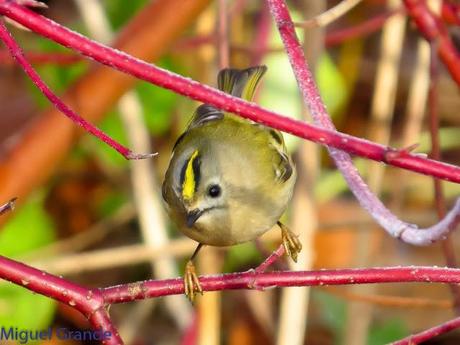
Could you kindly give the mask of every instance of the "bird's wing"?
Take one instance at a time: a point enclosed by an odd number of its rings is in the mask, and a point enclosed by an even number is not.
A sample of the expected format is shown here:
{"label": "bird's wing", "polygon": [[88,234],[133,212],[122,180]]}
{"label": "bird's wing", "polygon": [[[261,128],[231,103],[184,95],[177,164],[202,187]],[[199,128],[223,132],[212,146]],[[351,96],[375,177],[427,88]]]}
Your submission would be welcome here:
{"label": "bird's wing", "polygon": [[273,150],[276,157],[278,157],[274,161],[274,165],[275,177],[277,181],[283,183],[290,179],[295,169],[294,164],[291,159],[287,152],[287,148],[286,148],[282,134],[278,131],[271,128],[266,127],[262,125],[258,125],[265,131],[270,135],[269,142],[269,147]]}
{"label": "bird's wing", "polygon": [[[267,70],[267,66],[256,66],[245,69],[235,69],[229,68],[221,70],[218,75],[218,85],[219,89],[234,96],[250,101],[252,101],[254,94],[261,79]],[[278,131],[260,124],[252,123],[255,126],[261,129],[269,134],[269,147],[274,150],[274,155],[277,157],[274,161],[274,168],[276,180],[281,183],[286,182],[291,177],[294,172],[294,166],[287,152],[282,134]],[[232,116],[231,114],[226,116]]]}
{"label": "bird's wing", "polygon": [[206,123],[223,119],[225,114],[220,110],[211,105],[207,104],[201,104],[196,110],[187,128],[187,130],[201,126]]}

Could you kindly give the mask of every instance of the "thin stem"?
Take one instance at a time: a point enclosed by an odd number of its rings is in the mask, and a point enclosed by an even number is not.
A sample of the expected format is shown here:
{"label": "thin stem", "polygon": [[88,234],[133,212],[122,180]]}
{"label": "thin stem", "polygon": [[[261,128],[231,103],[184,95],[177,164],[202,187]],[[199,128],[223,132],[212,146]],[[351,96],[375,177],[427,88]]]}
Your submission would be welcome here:
{"label": "thin stem", "polygon": [[[398,238],[407,243],[415,245],[428,245],[440,239],[444,239],[448,233],[454,230],[460,220],[460,197],[451,211],[441,221],[429,228],[419,229],[415,225],[404,222],[397,218],[370,190],[354,166],[349,154],[328,146],[328,151],[338,168],[342,173],[350,188],[361,205],[391,236]],[[293,23],[286,4],[284,0],[268,0],[269,7],[278,28],[300,89],[303,95],[305,104],[308,108],[315,123],[330,130],[336,130],[325,108],[311,72],[305,59],[303,50],[297,38]]]}
{"label": "thin stem", "polygon": [[[79,285],[7,258],[0,256],[0,277],[22,287],[69,305],[84,314],[91,322],[93,327],[111,332],[112,336],[108,344],[123,344],[108,315],[105,307],[109,304],[122,303],[137,300],[179,294],[183,294],[184,290],[183,279],[153,280],[126,284],[99,289],[88,289]],[[234,289],[254,289],[261,290],[273,287],[311,286],[356,284],[366,284],[398,282],[454,283],[460,284],[460,269],[424,267],[398,267],[305,271],[257,272],[253,270],[237,273],[200,277],[200,282],[204,291],[216,291]]]}
{"label": "thin stem", "polygon": [[380,30],[387,20],[389,18],[398,13],[404,12],[402,8],[401,9],[392,11],[388,11],[370,18],[362,22],[349,27],[343,28],[338,28],[333,31],[327,33],[325,39],[325,45],[329,47],[337,45],[346,41],[354,39],[363,37],[379,30]]}
{"label": "thin stem", "polygon": [[[423,282],[432,283],[436,282],[451,283],[460,283],[460,269],[424,267],[411,266],[413,267],[396,267],[353,269],[325,270],[315,271],[292,271],[258,272],[254,270],[243,272],[204,276],[199,277],[203,291],[216,291],[240,289],[261,290],[277,287],[312,286],[359,284],[390,283],[403,282]],[[183,278],[163,280],[150,280],[104,288],[98,290],[103,296],[106,304],[116,304],[156,297],[161,297],[184,293]]]}
{"label": "thin stem", "polygon": [[386,163],[395,166],[453,182],[460,183],[460,167],[428,159],[419,155],[377,144],[345,134],[310,125],[301,121],[291,119],[220,91],[164,70],[109,47],[100,44],[67,29],[56,23],[14,3],[6,0],[0,0],[0,13],[14,20],[35,32],[51,39],[56,42],[79,52],[106,65],[146,81],[199,101],[213,105],[223,110],[237,114],[243,117],[315,142],[324,145],[346,151],[351,154]]}
{"label": "thin stem", "polygon": [[[431,142],[432,146],[431,155],[434,159],[441,159],[441,154],[439,132],[439,108],[438,95],[439,73],[438,58],[436,52],[436,43],[431,41],[430,48],[431,57],[430,62],[430,79],[428,99],[429,123],[429,127],[431,138]],[[442,188],[441,181],[437,179],[433,179],[434,186],[435,204],[439,219],[442,219],[446,213],[446,206],[444,194]],[[445,240],[441,242],[441,247],[448,267],[458,267],[452,239],[449,235]],[[454,303],[454,308],[457,315],[460,315],[460,289],[457,285],[453,284],[450,287]]]}
{"label": "thin stem", "polygon": [[441,13],[443,20],[450,24],[460,25],[460,4],[450,3],[447,1],[442,1],[442,8]]}
{"label": "thin stem", "polygon": [[411,335],[398,341],[392,343],[392,345],[412,345],[419,344],[427,340],[429,340],[439,335],[443,334],[460,327],[460,317],[458,317],[434,327],[414,335]]}
{"label": "thin stem", "polygon": [[267,257],[264,262],[262,262],[259,266],[255,268],[255,272],[260,273],[260,272],[264,272],[272,265],[281,257],[283,256],[285,252],[285,248],[283,244],[281,244],[278,248]]}
{"label": "thin stem", "polygon": [[[387,19],[396,14],[404,12],[404,6],[399,9],[394,11],[388,11],[374,16],[359,23],[346,27],[333,29],[325,34],[325,46],[330,47],[335,46],[349,40],[365,37],[381,29]],[[246,46],[239,44],[231,44],[230,48],[237,51],[254,55],[261,55],[269,53],[285,52],[283,47],[267,46],[267,42],[269,31],[269,23],[267,23],[267,13],[270,14],[265,5],[261,12],[256,38],[254,40],[254,45]],[[198,36],[186,38],[178,41],[172,48],[175,51],[180,52],[186,49],[194,49],[199,46],[208,44],[215,44],[216,39],[215,35],[209,35],[205,36]],[[250,65],[260,64],[259,60],[254,57]]]}
{"label": "thin stem", "polygon": [[72,110],[56,95],[50,89],[34,69],[25,57],[24,54],[19,46],[7,29],[3,21],[0,19],[0,38],[5,44],[14,58],[22,68],[32,81],[57,109],[78,125],[81,126],[84,130],[98,138],[116,150],[127,159],[143,159],[151,157],[157,154],[136,154],[127,148],[120,144],[77,114]]}
{"label": "thin stem", "polygon": [[255,38],[252,47],[254,48],[251,52],[251,61],[250,65],[260,65],[264,56],[268,52],[267,47],[269,43],[270,36],[271,20],[270,14],[267,6],[265,2],[263,2],[259,13],[259,17],[257,22]]}
{"label": "thin stem", "polygon": [[2,205],[0,205],[0,215],[1,215],[7,212],[14,210],[16,198],[14,198],[12,199],[6,203]]}
{"label": "thin stem", "polygon": [[349,292],[348,289],[330,288],[324,288],[324,291],[329,294],[336,296],[347,301],[354,301],[377,305],[382,307],[395,308],[429,308],[448,309],[452,308],[452,302],[447,299],[436,299],[424,298],[408,297],[373,294],[366,294]]}
{"label": "thin stem", "polygon": [[228,13],[227,9],[228,5],[227,0],[218,0],[217,10],[218,14],[216,29],[217,33],[218,55],[218,64],[220,70],[229,66],[229,27]]}
{"label": "thin stem", "polygon": [[412,0],[403,0],[403,1],[410,16],[411,16],[419,31],[428,42],[438,41],[438,53],[441,59],[449,71],[454,81],[460,86],[460,56],[445,26],[433,12],[428,7],[426,1]]}
{"label": "thin stem", "polygon": [[[84,61],[80,55],[70,53],[52,52],[25,52],[25,58],[33,64],[42,65],[50,64],[62,66],[66,66],[70,65]],[[8,50],[0,50],[0,64],[10,65],[14,65],[14,60]]]}
{"label": "thin stem", "polygon": [[324,12],[312,19],[299,23],[293,24],[297,27],[306,28],[317,26],[318,27],[323,27],[328,25],[343,16],[351,10],[363,0],[343,0],[335,6]]}

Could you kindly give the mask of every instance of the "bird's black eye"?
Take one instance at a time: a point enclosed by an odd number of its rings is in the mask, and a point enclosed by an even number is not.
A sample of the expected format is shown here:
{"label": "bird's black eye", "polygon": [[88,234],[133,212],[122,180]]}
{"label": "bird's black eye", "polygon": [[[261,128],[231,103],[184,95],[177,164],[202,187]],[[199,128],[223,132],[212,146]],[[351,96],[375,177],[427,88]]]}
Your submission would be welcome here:
{"label": "bird's black eye", "polygon": [[208,195],[213,198],[216,198],[220,196],[221,194],[221,187],[218,185],[214,185],[216,184],[209,186],[208,191]]}

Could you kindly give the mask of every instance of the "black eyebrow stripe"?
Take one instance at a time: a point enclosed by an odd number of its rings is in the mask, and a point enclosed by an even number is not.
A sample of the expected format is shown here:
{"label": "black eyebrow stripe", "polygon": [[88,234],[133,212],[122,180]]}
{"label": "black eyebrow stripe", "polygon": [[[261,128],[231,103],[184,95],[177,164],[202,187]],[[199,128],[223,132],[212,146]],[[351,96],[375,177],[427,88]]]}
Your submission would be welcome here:
{"label": "black eyebrow stripe", "polygon": [[185,180],[185,175],[187,167],[191,158],[190,156],[184,163],[181,169],[180,176],[180,189],[181,193],[183,189],[183,185]]}
{"label": "black eyebrow stripe", "polygon": [[[200,168],[201,166],[201,162],[200,155],[197,155],[193,161],[192,164],[193,175],[194,181],[194,187],[195,185],[194,191],[196,192],[197,189],[201,180],[201,172]],[[184,163],[181,169],[180,176],[180,190],[182,194],[183,186],[184,184],[186,171],[192,156],[190,156]]]}
{"label": "black eyebrow stripe", "polygon": [[200,170],[201,164],[201,160],[200,155],[197,155],[195,159],[193,160],[192,165],[193,174],[195,182],[195,193],[200,183],[201,177],[201,168]]}

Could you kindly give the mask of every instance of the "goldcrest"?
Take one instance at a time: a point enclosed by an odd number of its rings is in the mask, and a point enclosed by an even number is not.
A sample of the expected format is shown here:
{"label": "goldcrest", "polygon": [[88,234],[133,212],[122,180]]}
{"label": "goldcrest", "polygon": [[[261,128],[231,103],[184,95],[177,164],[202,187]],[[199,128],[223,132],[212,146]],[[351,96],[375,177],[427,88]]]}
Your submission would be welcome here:
{"label": "goldcrest", "polygon": [[[283,241],[287,253],[295,260],[301,248],[300,242],[279,220],[291,198],[296,178],[296,169],[286,149],[282,134],[278,131],[222,111],[211,105],[203,104],[197,108],[185,132],[180,136],[175,144],[163,184],[162,193],[171,217],[185,235],[198,242],[197,248],[187,264],[184,277],[185,291],[188,298],[193,301],[196,292],[202,292],[193,263],[193,259],[203,245],[220,246],[229,246],[255,239],[276,226],[281,228]],[[235,96],[251,101],[258,84],[267,68],[263,66],[257,66],[245,69],[222,69],[218,75],[218,89]]]}

